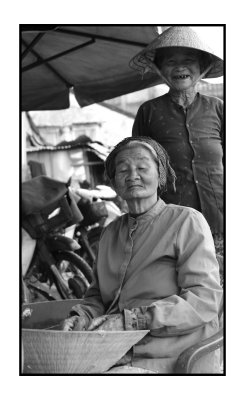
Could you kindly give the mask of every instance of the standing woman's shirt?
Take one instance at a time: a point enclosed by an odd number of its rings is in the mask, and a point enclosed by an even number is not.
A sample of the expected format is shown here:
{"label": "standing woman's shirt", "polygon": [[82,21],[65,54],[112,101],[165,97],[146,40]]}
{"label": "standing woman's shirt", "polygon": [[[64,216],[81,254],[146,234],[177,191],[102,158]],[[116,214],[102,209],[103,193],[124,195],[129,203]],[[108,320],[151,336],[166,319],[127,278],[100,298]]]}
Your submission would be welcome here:
{"label": "standing woman's shirt", "polygon": [[209,224],[213,233],[223,233],[223,165],[222,161],[223,153],[222,147],[223,127],[223,104],[222,100],[197,93],[195,100],[185,111],[182,107],[173,102],[168,94],[146,102],[139,109],[133,127],[133,136],[149,136],[161,144],[169,154],[171,163],[177,175],[176,188],[176,193],[170,191],[162,196],[165,202],[192,207],[202,212]]}

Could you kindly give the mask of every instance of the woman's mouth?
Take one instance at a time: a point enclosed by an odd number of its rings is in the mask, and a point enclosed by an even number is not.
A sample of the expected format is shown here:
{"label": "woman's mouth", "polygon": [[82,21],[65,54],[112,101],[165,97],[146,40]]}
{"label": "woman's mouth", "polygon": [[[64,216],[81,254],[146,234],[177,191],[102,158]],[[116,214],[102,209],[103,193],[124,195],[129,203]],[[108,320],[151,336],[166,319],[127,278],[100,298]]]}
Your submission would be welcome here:
{"label": "woman's mouth", "polygon": [[181,74],[183,75],[179,75],[173,76],[173,79],[179,80],[183,80],[191,77],[189,76],[191,75]]}
{"label": "woman's mouth", "polygon": [[130,189],[142,187],[142,185],[138,184],[131,184],[127,186],[127,189]]}

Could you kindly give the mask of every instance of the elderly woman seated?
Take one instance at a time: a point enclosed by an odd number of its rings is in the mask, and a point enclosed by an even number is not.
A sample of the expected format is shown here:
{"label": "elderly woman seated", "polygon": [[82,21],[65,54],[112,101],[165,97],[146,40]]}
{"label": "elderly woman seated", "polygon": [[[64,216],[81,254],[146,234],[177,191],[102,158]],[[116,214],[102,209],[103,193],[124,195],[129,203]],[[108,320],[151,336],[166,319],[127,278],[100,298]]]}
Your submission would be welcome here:
{"label": "elderly woman seated", "polygon": [[[218,314],[222,293],[219,281],[219,269],[215,254],[214,244],[209,226],[201,213],[188,207],[164,203],[159,196],[162,191],[175,190],[175,174],[171,166],[166,151],[152,139],[145,137],[131,137],[125,139],[117,145],[107,158],[105,165],[106,172],[115,191],[127,202],[129,213],[122,215],[106,227],[101,236],[94,272],[94,280],[84,297],[71,311],[68,319],[64,321],[63,330],[149,330],[148,334],[123,357],[111,371],[122,373],[127,366],[129,370],[164,374],[172,374],[177,358],[183,350],[216,333],[219,327]],[[215,352],[202,358],[192,373],[219,374],[219,354]]]}

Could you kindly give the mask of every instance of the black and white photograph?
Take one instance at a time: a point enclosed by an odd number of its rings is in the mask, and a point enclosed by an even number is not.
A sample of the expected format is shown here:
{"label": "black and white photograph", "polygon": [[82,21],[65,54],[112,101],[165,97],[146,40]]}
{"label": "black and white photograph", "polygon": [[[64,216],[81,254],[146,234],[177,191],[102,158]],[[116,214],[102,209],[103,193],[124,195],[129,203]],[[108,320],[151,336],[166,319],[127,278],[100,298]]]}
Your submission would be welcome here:
{"label": "black and white photograph", "polygon": [[21,181],[20,350],[20,376],[47,375],[76,375],[125,376],[129,375],[226,376],[224,307],[225,301],[225,199],[224,180],[225,158],[225,24],[194,25],[98,25],[86,24],[37,25],[19,24],[20,46]]}

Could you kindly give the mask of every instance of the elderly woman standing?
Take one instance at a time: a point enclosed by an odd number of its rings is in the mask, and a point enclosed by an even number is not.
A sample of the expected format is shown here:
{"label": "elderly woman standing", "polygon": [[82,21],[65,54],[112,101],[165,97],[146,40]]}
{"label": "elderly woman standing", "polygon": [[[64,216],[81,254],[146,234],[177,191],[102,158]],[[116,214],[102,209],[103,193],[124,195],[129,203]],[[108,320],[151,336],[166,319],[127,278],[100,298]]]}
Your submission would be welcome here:
{"label": "elderly woman standing", "polygon": [[[175,205],[168,205],[158,196],[161,192],[175,186],[175,174],[170,165],[166,151],[152,139],[144,137],[134,138],[130,137],[119,143],[107,158],[105,166],[107,174],[115,190],[128,203],[129,213],[121,216],[106,227],[100,239],[94,279],[83,300],[71,310],[69,317],[64,324],[64,330],[92,330],[101,323],[100,330],[135,330],[147,329],[151,332],[128,352],[118,364],[129,366],[137,374],[138,368],[164,374],[173,373],[175,363],[179,355],[184,349],[218,332],[218,312],[222,294],[222,290],[219,284],[218,268],[213,241],[209,226],[202,214],[191,208]],[[219,373],[219,355],[214,353],[205,357],[194,372],[199,373]],[[125,370],[121,367],[118,372]]]}
{"label": "elderly woman standing", "polygon": [[162,196],[163,200],[169,203],[192,207],[202,212],[209,224],[214,238],[217,253],[223,256],[223,165],[222,161],[223,153],[222,147],[223,139],[223,101],[217,98],[200,94],[197,90],[197,83],[203,78],[211,78],[223,76],[223,61],[218,57],[203,43],[192,29],[186,26],[172,26],[166,30],[131,60],[130,66],[144,73],[148,71],[158,74],[169,87],[169,93],[142,104],[137,113],[133,128],[133,136],[149,136],[161,144],[167,151],[177,176],[176,187],[176,192],[169,191]]}

